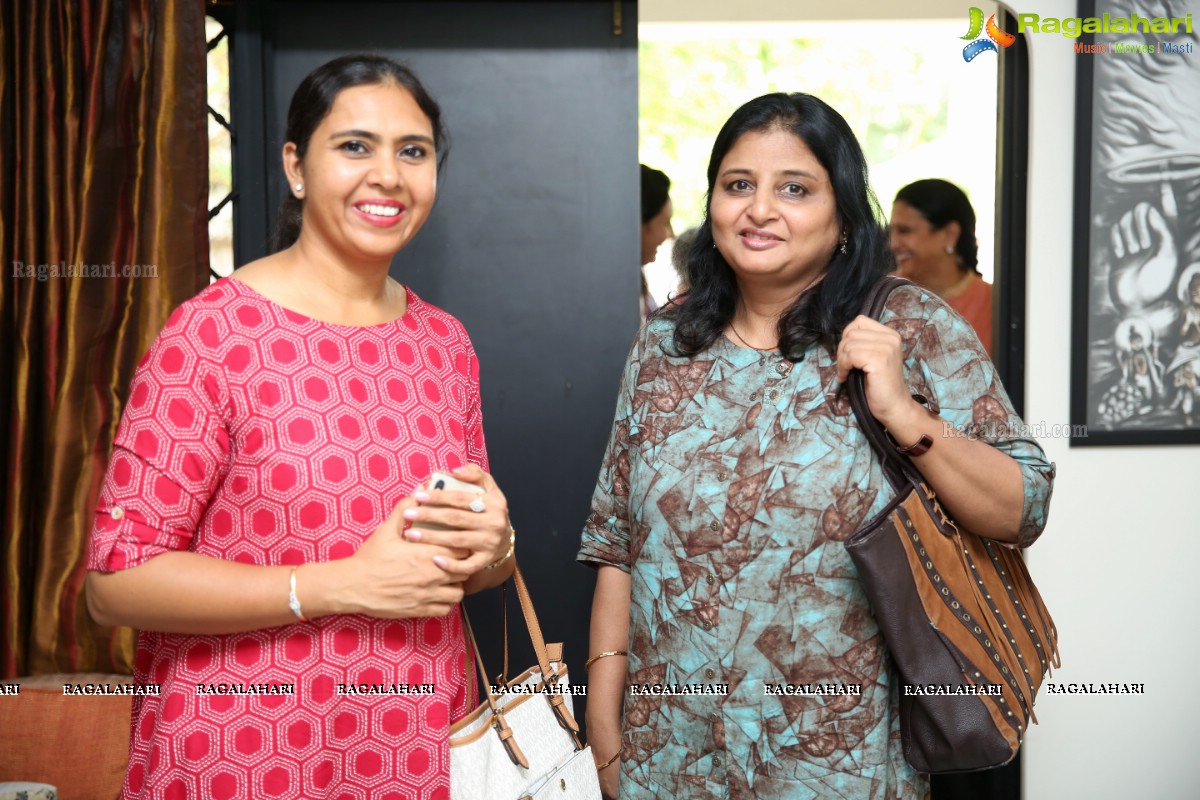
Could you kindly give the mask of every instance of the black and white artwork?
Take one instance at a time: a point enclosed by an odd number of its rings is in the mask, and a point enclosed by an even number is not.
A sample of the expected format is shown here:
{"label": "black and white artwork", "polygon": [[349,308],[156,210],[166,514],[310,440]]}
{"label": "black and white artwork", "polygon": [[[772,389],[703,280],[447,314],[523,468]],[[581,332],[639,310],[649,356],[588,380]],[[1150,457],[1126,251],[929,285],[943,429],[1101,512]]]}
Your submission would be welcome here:
{"label": "black and white artwork", "polygon": [[[1077,168],[1071,420],[1073,431],[1086,431],[1086,436],[1073,435],[1072,445],[1163,444],[1200,443],[1200,29],[1190,34],[1179,24],[1177,32],[1095,33],[1095,47],[1078,52]],[[1191,0],[1099,0],[1081,3],[1079,17],[1183,18],[1196,8]]]}

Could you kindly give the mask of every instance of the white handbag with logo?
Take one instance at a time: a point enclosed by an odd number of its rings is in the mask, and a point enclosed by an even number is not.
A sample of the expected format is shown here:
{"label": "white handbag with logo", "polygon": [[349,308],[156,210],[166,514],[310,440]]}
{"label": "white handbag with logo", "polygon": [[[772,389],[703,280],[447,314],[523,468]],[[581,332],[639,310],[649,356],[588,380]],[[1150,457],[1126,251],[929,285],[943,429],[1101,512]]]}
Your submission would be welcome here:
{"label": "white handbag with logo", "polygon": [[[601,800],[597,769],[590,748],[580,743],[561,643],[546,645],[525,582],[518,568],[514,570],[513,578],[538,663],[503,685],[503,691],[493,692],[464,609],[464,627],[488,698],[450,728],[450,779],[452,800]],[[504,645],[506,677],[508,641],[506,624]]]}

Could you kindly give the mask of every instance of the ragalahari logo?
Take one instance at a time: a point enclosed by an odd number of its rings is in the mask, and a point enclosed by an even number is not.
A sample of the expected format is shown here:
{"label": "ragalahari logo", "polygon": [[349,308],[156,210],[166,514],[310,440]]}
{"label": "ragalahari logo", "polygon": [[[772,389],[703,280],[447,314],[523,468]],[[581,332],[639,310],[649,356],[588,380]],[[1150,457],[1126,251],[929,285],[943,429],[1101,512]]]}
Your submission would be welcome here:
{"label": "ragalahari logo", "polygon": [[[998,52],[997,46],[1006,48],[1012,45],[1016,40],[1015,36],[1000,29],[996,23],[994,14],[989,17],[985,27],[983,11],[976,7],[970,7],[969,12],[969,29],[967,34],[961,38],[965,40],[973,40],[963,48],[964,61],[969,62],[982,53],[988,51]],[[980,38],[980,34],[986,29],[987,38]]]}

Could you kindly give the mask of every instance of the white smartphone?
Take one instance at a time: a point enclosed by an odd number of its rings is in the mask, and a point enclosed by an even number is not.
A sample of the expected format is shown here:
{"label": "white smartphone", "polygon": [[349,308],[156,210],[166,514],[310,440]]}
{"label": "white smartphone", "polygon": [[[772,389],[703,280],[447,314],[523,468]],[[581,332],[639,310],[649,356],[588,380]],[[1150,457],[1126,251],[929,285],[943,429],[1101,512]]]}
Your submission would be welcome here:
{"label": "white smartphone", "polygon": [[436,471],[431,474],[426,485],[426,489],[457,491],[481,494],[485,491],[482,486],[458,479],[446,472]]}
{"label": "white smartphone", "polygon": [[[479,494],[483,494],[485,490],[480,485],[460,480],[445,472],[435,471],[431,475],[426,484],[426,490],[441,490],[458,491]],[[448,526],[430,522],[421,522],[413,526],[421,529],[430,530],[449,530]]]}

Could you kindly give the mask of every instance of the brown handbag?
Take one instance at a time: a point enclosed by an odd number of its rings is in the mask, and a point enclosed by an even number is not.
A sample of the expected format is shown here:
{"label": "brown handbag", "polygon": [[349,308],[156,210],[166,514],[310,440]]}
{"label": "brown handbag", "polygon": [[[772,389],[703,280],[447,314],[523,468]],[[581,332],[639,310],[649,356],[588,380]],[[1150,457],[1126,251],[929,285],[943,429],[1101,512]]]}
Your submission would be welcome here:
{"label": "brown handbag", "polygon": [[[1002,766],[1016,755],[1030,720],[1036,723],[1033,708],[1038,689],[1051,667],[1059,667],[1056,629],[1018,551],[961,529],[949,518],[911,460],[898,452],[868,408],[862,371],[853,370],[848,382],[850,404],[861,428],[882,462],[883,469],[898,497],[848,538],[845,545],[872,605],[874,615],[900,675],[900,719],[905,759],[918,771],[928,773],[966,772]],[[871,291],[862,314],[877,320],[891,290],[910,282],[888,276]]]}

